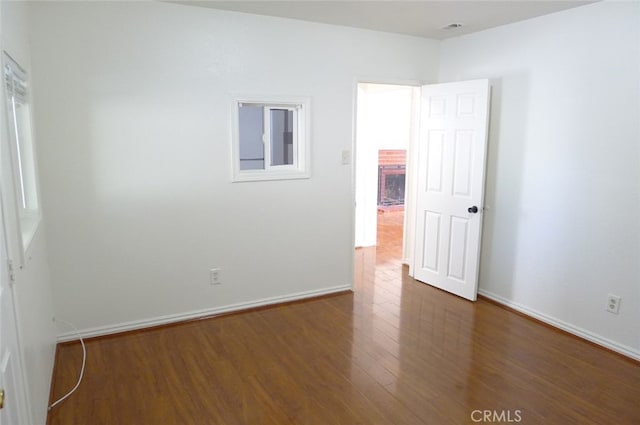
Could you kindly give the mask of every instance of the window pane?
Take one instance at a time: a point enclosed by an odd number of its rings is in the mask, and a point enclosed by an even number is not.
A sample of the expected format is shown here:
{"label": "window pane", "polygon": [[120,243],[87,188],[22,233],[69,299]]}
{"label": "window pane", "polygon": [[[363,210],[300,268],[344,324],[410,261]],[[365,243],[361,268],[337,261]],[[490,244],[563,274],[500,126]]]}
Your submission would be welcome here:
{"label": "window pane", "polygon": [[271,143],[271,166],[286,165],[290,165],[294,164],[293,145],[293,126],[294,112],[286,109],[271,109],[271,135],[270,139]]}
{"label": "window pane", "polygon": [[263,136],[264,118],[263,107],[260,105],[242,104],[239,108],[239,141],[240,163],[240,170],[252,170],[265,169]]}
{"label": "window pane", "polygon": [[19,185],[18,193],[19,201],[21,208],[26,209],[28,208],[27,196],[28,187],[27,176],[27,164],[25,163],[28,156],[27,152],[25,152],[26,143],[25,142],[26,135],[24,129],[29,128],[25,121],[26,117],[25,116],[23,105],[15,101],[15,98],[12,98],[13,116],[15,131],[13,138],[17,157],[17,161],[18,187]]}
{"label": "window pane", "polygon": [[20,208],[19,212],[21,216],[37,210],[38,206],[37,196],[36,179],[33,147],[31,136],[30,107],[23,99],[16,96],[7,91],[8,101],[8,115],[10,131],[10,142],[13,146],[12,147],[14,158],[14,171],[17,201]]}
{"label": "window pane", "polygon": [[16,119],[18,131],[21,168],[24,194],[24,204],[27,209],[33,210],[38,209],[35,164],[34,160],[35,156],[33,149],[33,143],[31,131],[31,114],[29,104],[23,104],[16,107]]}
{"label": "window pane", "polygon": [[[21,236],[19,245],[22,255],[31,242],[39,223],[40,218],[39,211],[34,148],[31,130],[31,108],[29,102],[27,78],[23,69],[11,58],[6,53],[3,57],[4,67],[4,78],[9,141],[13,175],[13,191],[18,211],[18,230]],[[24,264],[24,258],[21,254],[20,264]]]}

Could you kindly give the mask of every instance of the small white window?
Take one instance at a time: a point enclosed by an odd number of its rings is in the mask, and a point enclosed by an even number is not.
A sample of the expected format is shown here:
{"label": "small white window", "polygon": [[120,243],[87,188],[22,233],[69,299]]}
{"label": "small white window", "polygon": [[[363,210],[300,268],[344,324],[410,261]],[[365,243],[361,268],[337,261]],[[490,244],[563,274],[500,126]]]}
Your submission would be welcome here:
{"label": "small white window", "polygon": [[34,235],[40,220],[35,154],[31,130],[31,107],[29,99],[26,71],[5,52],[4,57],[4,76],[8,126],[9,132],[9,142],[11,150],[15,198],[19,220],[19,230],[21,234],[21,242],[23,253],[27,249]]}
{"label": "small white window", "polygon": [[251,99],[234,99],[233,108],[233,181],[244,181],[309,178],[309,99]]}

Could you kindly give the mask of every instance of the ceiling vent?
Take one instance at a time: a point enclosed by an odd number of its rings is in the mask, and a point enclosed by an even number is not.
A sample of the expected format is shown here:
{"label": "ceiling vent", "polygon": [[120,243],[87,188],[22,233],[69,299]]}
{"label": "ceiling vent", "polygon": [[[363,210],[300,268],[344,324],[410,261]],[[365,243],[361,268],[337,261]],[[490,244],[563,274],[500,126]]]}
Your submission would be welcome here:
{"label": "ceiling vent", "polygon": [[445,30],[456,29],[461,27],[464,25],[461,23],[451,23],[443,27],[441,28]]}

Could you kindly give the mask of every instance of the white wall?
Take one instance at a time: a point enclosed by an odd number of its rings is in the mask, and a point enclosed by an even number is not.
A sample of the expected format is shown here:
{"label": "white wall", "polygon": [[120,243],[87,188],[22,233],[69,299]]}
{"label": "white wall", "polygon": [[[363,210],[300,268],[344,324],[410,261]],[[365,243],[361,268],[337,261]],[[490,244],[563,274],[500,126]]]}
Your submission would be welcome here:
{"label": "white wall", "polygon": [[366,108],[365,112],[364,123],[369,131],[366,135],[368,139],[365,143],[375,146],[377,150],[386,149],[390,150],[397,149],[408,149],[411,135],[412,99],[415,87],[403,85],[375,84],[361,84],[364,90],[363,97],[363,103]]}
{"label": "white wall", "polygon": [[[341,165],[341,151],[352,149],[355,82],[364,76],[388,80],[435,80],[437,42],[418,38],[163,3],[74,3],[46,2],[32,5],[34,30],[32,37],[39,135],[45,134],[39,147],[44,207],[50,217],[48,232],[56,312],[90,333],[114,330],[119,325],[138,325],[163,316],[184,314],[299,293],[318,293],[351,286],[353,277],[353,212],[352,167]],[[230,98],[235,94],[311,96],[311,180],[246,183],[230,183]],[[208,284],[208,269],[221,266],[223,285],[213,287]]]}
{"label": "white wall", "polygon": [[[491,209],[485,213],[480,279],[481,292],[549,321],[640,358],[640,228],[638,221],[640,196],[640,3],[605,2],[579,8],[442,42],[440,77],[442,82],[488,77],[492,79],[493,90],[486,200]],[[616,316],[604,311],[608,292],[622,297],[620,314]]]}
{"label": "white wall", "polygon": [[[4,84],[0,92],[0,128],[2,144],[0,148],[2,155],[1,185],[5,212],[5,222],[10,256],[15,266],[15,284],[13,288],[21,350],[22,362],[26,379],[28,416],[27,424],[45,424],[51,374],[53,365],[56,330],[52,322],[53,312],[53,304],[44,231],[44,223],[40,223],[39,228],[33,239],[25,256],[24,266],[20,267],[20,250],[14,192],[9,155],[8,131],[6,118]],[[30,56],[28,40],[29,23],[26,2],[0,2],[2,50],[7,51],[29,74],[30,70]],[[7,394],[7,402],[12,403],[11,398],[16,394]],[[36,146],[38,141],[36,133]]]}

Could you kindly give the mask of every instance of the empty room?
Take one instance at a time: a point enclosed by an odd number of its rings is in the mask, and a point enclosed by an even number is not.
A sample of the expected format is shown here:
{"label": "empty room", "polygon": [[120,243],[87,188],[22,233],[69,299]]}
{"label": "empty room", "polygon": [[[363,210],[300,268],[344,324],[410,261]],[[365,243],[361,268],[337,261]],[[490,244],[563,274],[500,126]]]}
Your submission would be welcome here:
{"label": "empty room", "polygon": [[636,1],[382,1],[378,2],[320,1],[1,1],[0,38],[4,76],[1,110],[0,425],[117,424],[464,424],[468,423],[581,424],[640,424],[640,3]]}

